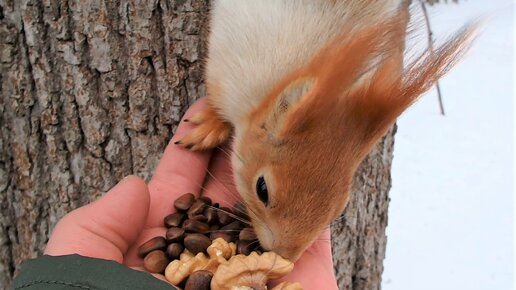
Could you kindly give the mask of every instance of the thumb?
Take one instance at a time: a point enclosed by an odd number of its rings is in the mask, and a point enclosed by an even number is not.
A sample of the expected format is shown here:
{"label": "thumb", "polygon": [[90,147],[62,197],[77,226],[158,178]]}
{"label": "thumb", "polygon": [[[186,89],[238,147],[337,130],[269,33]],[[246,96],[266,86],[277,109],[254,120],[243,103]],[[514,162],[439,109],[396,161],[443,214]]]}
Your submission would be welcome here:
{"label": "thumb", "polygon": [[124,254],[140,234],[146,221],[150,202],[150,198],[147,186],[143,180],[135,176],[129,176],[124,179],[107,193],[104,197],[90,204],[75,210],[66,215],[56,226],[45,250],[46,255],[60,255],[77,254],[89,257],[114,260],[122,264]]}
{"label": "thumb", "polygon": [[298,261],[295,262],[294,271],[283,278],[270,282],[274,286],[284,281],[298,282],[302,284],[305,289],[324,289],[326,290],[333,289],[337,290],[338,288],[333,266],[331,246],[331,240],[330,227],[323,231],[319,237],[305,252]]}

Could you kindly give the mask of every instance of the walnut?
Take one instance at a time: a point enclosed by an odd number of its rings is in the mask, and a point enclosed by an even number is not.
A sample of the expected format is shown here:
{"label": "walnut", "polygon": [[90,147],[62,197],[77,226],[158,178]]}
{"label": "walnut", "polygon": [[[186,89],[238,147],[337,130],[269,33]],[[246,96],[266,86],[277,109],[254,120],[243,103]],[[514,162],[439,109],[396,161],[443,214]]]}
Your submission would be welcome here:
{"label": "walnut", "polygon": [[219,256],[221,256],[226,260],[230,259],[230,258],[236,254],[236,244],[226,242],[224,239],[220,238],[216,238],[218,239],[213,240],[211,245],[207,248],[208,255],[213,259]]}
{"label": "walnut", "polygon": [[224,240],[220,238],[214,240],[207,250],[209,257],[203,253],[199,253],[195,256],[187,250],[180,254],[180,260],[175,260],[170,263],[165,270],[165,276],[168,281],[174,285],[178,285],[194,272],[200,270],[206,270],[215,273],[220,264],[227,263],[227,259],[231,258],[236,253],[236,245],[233,243],[228,243]]}
{"label": "walnut", "polygon": [[188,277],[192,273],[198,270],[202,270],[209,262],[208,258],[203,253],[199,253],[193,257],[187,254],[182,253],[180,259],[172,261],[165,269],[165,276],[168,281],[174,285],[178,285]]}
{"label": "walnut", "polygon": [[236,254],[236,244],[226,242],[223,238],[218,238],[213,240],[212,244],[208,247],[207,251],[209,256],[209,262],[204,266],[203,270],[207,270],[213,273],[216,271],[220,264],[228,263],[226,261]]}
{"label": "walnut", "polygon": [[184,249],[184,250],[180,255],[180,257],[179,257],[181,261],[185,262],[195,257],[195,255],[187,250],[188,249]]}
{"label": "walnut", "polygon": [[[266,284],[269,279],[275,279],[280,278],[291,272],[294,266],[293,263],[272,252],[267,252],[259,256],[256,252],[252,252],[249,256],[239,255],[234,256],[226,263],[221,264],[216,271],[212,280],[211,285],[212,290],[263,289],[267,289]],[[294,290],[299,288],[277,288],[284,289]],[[286,287],[289,286],[282,284]]]}

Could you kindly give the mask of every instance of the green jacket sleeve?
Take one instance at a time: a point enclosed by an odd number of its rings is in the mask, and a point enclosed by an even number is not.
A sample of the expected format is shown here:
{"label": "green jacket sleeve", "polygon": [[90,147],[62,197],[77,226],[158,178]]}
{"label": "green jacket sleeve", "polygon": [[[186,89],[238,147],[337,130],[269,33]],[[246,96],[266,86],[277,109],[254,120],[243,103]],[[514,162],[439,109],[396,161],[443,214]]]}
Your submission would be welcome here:
{"label": "green jacket sleeve", "polygon": [[36,259],[27,261],[22,264],[20,273],[14,281],[12,288],[14,290],[22,289],[25,290],[45,290],[49,289],[56,290],[117,290],[121,289],[128,290],[174,290],[176,288],[169,284],[154,277],[150,274],[134,270],[119,264],[113,261],[89,258],[77,255],[68,255],[66,256],[43,256]]}

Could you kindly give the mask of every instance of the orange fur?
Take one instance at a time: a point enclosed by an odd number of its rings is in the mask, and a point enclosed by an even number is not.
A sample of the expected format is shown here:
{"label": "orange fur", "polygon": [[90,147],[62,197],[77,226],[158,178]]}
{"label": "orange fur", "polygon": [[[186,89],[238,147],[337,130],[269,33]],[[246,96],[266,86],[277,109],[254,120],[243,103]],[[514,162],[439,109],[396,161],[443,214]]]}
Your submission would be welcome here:
{"label": "orange fur", "polygon": [[[408,10],[400,9],[397,14],[382,22],[373,16],[389,15],[389,9],[397,1],[374,1],[357,0],[353,1],[335,1],[335,9],[326,10],[325,1],[318,2],[309,8],[297,10],[296,15],[313,15],[312,23],[326,22],[326,18],[317,13],[319,8],[327,14],[336,11],[350,17],[326,45],[318,47],[319,36],[312,25],[303,30],[296,30],[305,17],[282,22],[294,31],[306,32],[307,42],[314,51],[306,61],[307,51],[301,47],[279,46],[288,51],[275,52],[261,40],[270,40],[261,34],[263,39],[255,36],[253,28],[264,23],[242,23],[242,36],[238,27],[233,30],[236,35],[229,35],[220,16],[211,48],[216,48],[212,55],[232,54],[225,61],[209,58],[207,80],[210,104],[208,112],[199,118],[200,124],[186,139],[183,145],[198,148],[214,147],[228,138],[231,126],[235,129],[232,160],[237,189],[248,207],[249,214],[262,246],[275,251],[284,257],[296,260],[328,224],[343,211],[348,201],[353,176],[358,165],[370,150],[393,124],[398,116],[412,104],[455,64],[467,47],[472,30],[468,27],[442,46],[433,54],[427,51],[403,69],[403,56]],[[256,181],[261,175],[265,178],[269,194],[268,205],[261,202],[256,193]],[[291,60],[283,63],[294,67],[289,74],[283,67],[268,70],[277,63],[258,63],[265,55],[276,61]],[[297,8],[291,1],[281,0],[266,2],[277,7]],[[223,14],[232,12],[230,2],[221,2],[215,9]],[[257,46],[246,45],[248,55],[241,55],[242,51],[231,51],[232,45],[239,46],[240,42]],[[254,8],[264,8],[255,2],[232,2],[242,9],[252,3]],[[290,11],[275,11],[275,15],[292,15]],[[284,31],[280,31],[271,38],[278,39]],[[347,8],[356,12],[354,16],[349,16]],[[246,85],[234,86],[237,79]],[[288,42],[299,43],[291,35]],[[253,76],[255,66],[261,74]]]}
{"label": "orange fur", "polygon": [[211,105],[204,110],[194,115],[189,121],[197,126],[188,134],[180,140],[179,145],[192,150],[204,150],[213,148],[225,142],[231,134],[232,128],[230,124],[222,120]]}
{"label": "orange fur", "polygon": [[[343,211],[347,202],[354,172],[365,156],[393,124],[398,116],[412,104],[456,63],[467,47],[472,29],[467,28],[445,44],[433,54],[425,52],[405,69],[402,68],[402,50],[405,33],[405,18],[399,17],[358,33],[340,37],[319,52],[308,65],[292,73],[279,83],[258,109],[250,115],[249,128],[242,139],[235,144],[235,151],[245,159],[237,171],[244,199],[253,210],[254,224],[262,243],[288,258],[296,259],[326,225]],[[253,187],[257,177],[263,174],[267,180],[273,200],[267,208],[259,201]],[[279,98],[292,90],[292,86],[300,86],[310,84],[310,89],[293,104],[289,104],[287,109],[278,107],[282,102]],[[269,238],[272,231],[273,239]]]}

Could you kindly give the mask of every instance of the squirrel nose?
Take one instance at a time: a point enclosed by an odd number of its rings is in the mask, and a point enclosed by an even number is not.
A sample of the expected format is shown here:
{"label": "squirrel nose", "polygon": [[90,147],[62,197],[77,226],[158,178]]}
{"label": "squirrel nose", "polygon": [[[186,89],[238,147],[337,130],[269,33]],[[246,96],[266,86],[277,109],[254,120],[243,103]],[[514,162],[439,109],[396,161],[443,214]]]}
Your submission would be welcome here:
{"label": "squirrel nose", "polygon": [[259,240],[262,247],[263,248],[266,250],[272,250],[274,247],[274,238],[273,234],[269,231],[266,231],[263,233],[264,234],[259,236]]}
{"label": "squirrel nose", "polygon": [[264,249],[268,251],[273,251],[275,252],[284,258],[288,259],[293,262],[297,260],[301,256],[302,252],[298,246],[291,242],[285,243],[277,239],[278,236],[275,236],[273,232],[268,228],[263,227],[259,225],[255,225],[255,231],[262,247]]}
{"label": "squirrel nose", "polygon": [[269,229],[260,225],[254,225],[255,231],[256,234],[263,249],[268,250],[273,250],[275,242],[275,240],[273,232]]}
{"label": "squirrel nose", "polygon": [[285,246],[279,246],[272,249],[275,252],[284,258],[294,262],[301,256],[301,253],[297,247],[293,247],[289,245]]}

